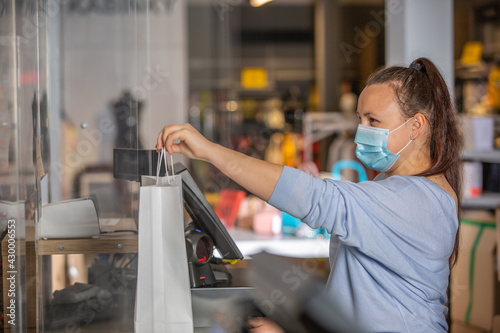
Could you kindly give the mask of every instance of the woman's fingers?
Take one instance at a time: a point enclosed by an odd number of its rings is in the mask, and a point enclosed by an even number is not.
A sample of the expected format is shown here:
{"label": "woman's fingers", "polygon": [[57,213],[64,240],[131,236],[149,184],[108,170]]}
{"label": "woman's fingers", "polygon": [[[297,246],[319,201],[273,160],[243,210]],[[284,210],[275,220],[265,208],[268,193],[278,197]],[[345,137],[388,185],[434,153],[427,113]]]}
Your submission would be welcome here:
{"label": "woman's fingers", "polygon": [[268,318],[254,317],[256,318],[252,318],[248,319],[247,324],[250,328],[250,332],[255,333],[284,333],[283,329],[280,327],[275,323],[269,319]]}
{"label": "woman's fingers", "polygon": [[170,136],[171,136],[173,132],[180,129],[182,125],[168,125],[170,126],[165,126],[160,132],[157,139],[157,143],[156,145],[157,151],[160,151],[163,147],[167,148],[166,143],[169,137]]}
{"label": "woman's fingers", "polygon": [[164,142],[165,148],[169,151],[170,155],[173,151],[174,141],[181,140],[179,141],[185,144],[183,145],[189,148],[190,144],[187,141],[189,137],[190,134],[187,128],[183,126],[184,127],[177,128],[173,128],[171,132],[170,132],[165,136],[165,140]]}
{"label": "woman's fingers", "polygon": [[158,136],[156,147],[158,152],[164,147],[170,154],[175,153],[180,153],[185,155],[190,158],[203,158],[203,152],[206,150],[208,141],[189,124],[184,124],[182,125],[170,125],[164,127]]}
{"label": "woman's fingers", "polygon": [[249,318],[247,321],[247,325],[251,328],[257,328],[263,325],[264,323],[264,318],[262,317],[252,317],[254,318]]}

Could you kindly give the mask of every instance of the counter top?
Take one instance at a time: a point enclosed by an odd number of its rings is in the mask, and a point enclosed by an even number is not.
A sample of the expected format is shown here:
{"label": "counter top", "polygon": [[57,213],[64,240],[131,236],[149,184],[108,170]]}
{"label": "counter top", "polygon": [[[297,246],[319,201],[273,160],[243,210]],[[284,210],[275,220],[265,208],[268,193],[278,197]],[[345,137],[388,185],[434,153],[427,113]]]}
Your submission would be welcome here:
{"label": "counter top", "polygon": [[[257,234],[249,230],[236,228],[232,228],[227,231],[233,239],[245,258],[249,258],[254,254],[264,251],[274,254],[288,257],[299,258],[329,258],[329,239],[320,237],[312,239],[306,238],[299,238],[294,236],[274,235],[267,235]],[[137,252],[137,235],[129,232],[119,232],[115,233],[106,233],[97,238],[63,239],[42,239],[38,240],[38,255],[61,254],[84,253],[133,253]],[[107,225],[100,227],[106,231],[133,229],[133,226],[120,224],[120,225],[107,226]],[[7,244],[3,242],[4,248]]]}
{"label": "counter top", "polygon": [[257,234],[248,230],[236,228],[227,230],[234,240],[243,255],[247,258],[254,254],[264,251],[277,255],[299,258],[329,258],[329,244],[330,240],[325,238],[316,238],[312,239],[304,238],[298,238],[293,236],[275,235],[265,235]]}

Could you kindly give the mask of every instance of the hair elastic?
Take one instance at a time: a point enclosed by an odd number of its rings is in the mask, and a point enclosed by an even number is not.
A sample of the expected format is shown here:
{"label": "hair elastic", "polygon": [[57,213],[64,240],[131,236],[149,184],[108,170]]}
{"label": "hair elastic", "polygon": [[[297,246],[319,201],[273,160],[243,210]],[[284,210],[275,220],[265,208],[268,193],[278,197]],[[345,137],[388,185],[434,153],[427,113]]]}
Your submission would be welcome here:
{"label": "hair elastic", "polygon": [[421,71],[422,67],[420,64],[416,63],[413,63],[408,67],[416,70],[419,72]]}

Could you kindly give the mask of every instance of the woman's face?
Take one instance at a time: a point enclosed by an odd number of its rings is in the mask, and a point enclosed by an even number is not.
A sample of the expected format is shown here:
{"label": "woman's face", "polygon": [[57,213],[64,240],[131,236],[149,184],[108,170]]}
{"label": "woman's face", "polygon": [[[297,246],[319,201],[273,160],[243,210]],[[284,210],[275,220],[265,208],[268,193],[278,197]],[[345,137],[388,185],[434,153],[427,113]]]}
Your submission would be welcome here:
{"label": "woman's face", "polygon": [[[386,84],[368,85],[359,96],[357,112],[359,118],[362,125],[386,129],[390,131],[402,125],[407,119],[403,118],[401,111],[396,101],[396,97],[393,88]],[[411,130],[411,121],[397,130],[389,134],[387,146],[388,150],[393,153],[399,152],[402,148],[406,146],[410,140]]]}

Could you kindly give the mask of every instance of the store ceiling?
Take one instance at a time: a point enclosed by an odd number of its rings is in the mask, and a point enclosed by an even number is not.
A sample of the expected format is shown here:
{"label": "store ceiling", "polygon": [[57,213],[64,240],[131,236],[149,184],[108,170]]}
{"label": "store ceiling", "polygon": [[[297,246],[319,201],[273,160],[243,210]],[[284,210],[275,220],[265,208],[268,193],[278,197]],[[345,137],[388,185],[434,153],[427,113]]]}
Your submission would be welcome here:
{"label": "store ceiling", "polygon": [[[374,6],[383,5],[385,1],[386,0],[338,0],[338,2],[342,5],[360,5],[367,6],[365,5]],[[279,5],[301,5],[312,4],[316,1],[314,0],[274,0],[272,4]]]}
{"label": "store ceiling", "polygon": [[[383,5],[385,2],[385,0],[338,0],[338,2],[342,5],[349,5],[349,6],[353,5],[374,6]],[[303,5],[312,4],[316,1],[314,0],[274,0],[272,4],[279,5]]]}
{"label": "store ceiling", "polygon": [[[341,5],[346,6],[377,6],[384,5],[385,0],[337,0]],[[297,5],[312,5],[316,0],[275,0],[268,4],[269,5],[277,6],[282,5],[290,6]],[[214,3],[224,3],[228,5],[232,6],[244,3],[248,3],[248,0],[213,0]],[[189,0],[189,3],[194,4],[205,4],[208,2],[205,0]]]}

